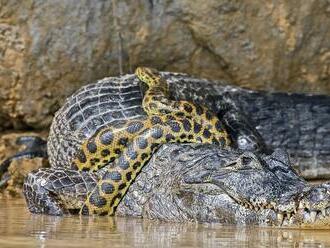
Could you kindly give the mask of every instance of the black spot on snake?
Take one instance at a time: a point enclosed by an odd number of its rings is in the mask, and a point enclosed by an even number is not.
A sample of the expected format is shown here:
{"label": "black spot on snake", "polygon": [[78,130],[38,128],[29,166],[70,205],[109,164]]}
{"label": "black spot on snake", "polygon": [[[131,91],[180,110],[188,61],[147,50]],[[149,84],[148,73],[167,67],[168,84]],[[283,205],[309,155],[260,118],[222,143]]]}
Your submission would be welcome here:
{"label": "black spot on snake", "polygon": [[96,153],[97,149],[97,145],[96,145],[94,140],[92,139],[93,140],[89,140],[87,143],[87,148],[90,153]]}
{"label": "black spot on snake", "polygon": [[126,129],[128,133],[134,134],[135,133],[139,132],[144,126],[144,124],[142,122],[138,121],[134,121],[130,123],[129,122],[127,129]]}
{"label": "black spot on snake", "polygon": [[112,135],[111,131],[103,131],[99,138],[101,143],[104,145],[110,145],[112,143],[113,139],[113,133]]}
{"label": "black spot on snake", "polygon": [[101,186],[101,189],[103,193],[107,194],[111,194],[113,193],[115,188],[114,187],[111,183],[107,182],[103,182]]}

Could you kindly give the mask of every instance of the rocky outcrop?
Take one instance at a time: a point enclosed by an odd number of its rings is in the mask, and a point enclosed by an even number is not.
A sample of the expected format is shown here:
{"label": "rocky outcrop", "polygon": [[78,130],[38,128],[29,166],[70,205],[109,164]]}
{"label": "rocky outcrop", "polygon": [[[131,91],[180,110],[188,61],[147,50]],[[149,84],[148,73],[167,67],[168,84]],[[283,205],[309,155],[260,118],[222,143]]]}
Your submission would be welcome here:
{"label": "rocky outcrop", "polygon": [[125,1],[77,0],[68,1],[32,0],[20,1],[1,1],[0,10],[0,128],[45,128],[50,124],[54,111],[59,108],[65,98],[83,84],[107,76],[130,72],[138,65],[150,65],[162,70],[185,72],[212,79],[225,79],[234,84],[259,89],[271,90],[330,93],[330,2],[325,0],[300,1],[296,0],[290,1],[279,0],[274,2],[213,0],[209,1],[165,0],[158,1],[152,0]]}
{"label": "rocky outcrop", "polygon": [[[0,170],[0,197],[6,197],[17,196],[21,195],[22,187],[24,179],[30,171],[40,168],[49,166],[47,158],[33,158],[35,159],[22,158],[24,159],[14,160],[11,162],[7,172],[3,174]],[[24,148],[24,146],[17,144],[17,138],[24,136],[30,136],[36,135],[45,138],[47,134],[43,132],[42,133],[30,132],[17,132],[15,133],[6,133],[0,134],[0,158],[1,164],[6,159]]]}

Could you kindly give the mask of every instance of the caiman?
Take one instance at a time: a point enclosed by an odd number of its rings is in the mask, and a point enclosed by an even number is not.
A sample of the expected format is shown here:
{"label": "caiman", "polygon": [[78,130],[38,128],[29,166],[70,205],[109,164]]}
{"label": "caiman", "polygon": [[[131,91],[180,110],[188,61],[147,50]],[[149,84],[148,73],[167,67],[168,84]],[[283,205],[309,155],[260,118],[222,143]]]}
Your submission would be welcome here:
{"label": "caiman", "polygon": [[[309,129],[303,128],[299,135],[306,140],[305,134],[322,134],[322,142],[314,137],[313,144],[322,144],[311,149],[321,151],[312,157],[323,162],[329,158],[327,152],[323,153],[323,149],[329,146],[329,97],[259,93],[228,86],[215,85],[209,81],[193,79],[186,75],[158,72],[149,68],[137,68],[136,75],[129,75],[119,78],[108,78],[84,87],[70,97],[56,115],[51,127],[47,145],[49,160],[52,168],[39,170],[28,175],[24,185],[24,192],[30,212],[60,215],[66,213],[123,215],[145,216],[170,220],[184,220],[217,221],[230,223],[280,224],[289,225],[322,222],[327,223],[330,189],[327,183],[315,186],[308,185],[291,167],[288,155],[282,150],[274,149],[280,138],[284,139],[283,144],[277,144],[290,149],[290,138],[296,134],[283,133],[281,128],[269,128],[272,139],[263,140],[263,128],[268,127],[265,118],[256,119],[257,125],[251,124],[243,113],[260,117],[266,108],[277,110],[268,114],[274,118],[269,123],[285,118],[286,109],[275,109],[278,105],[285,104],[292,108],[304,105],[303,111],[312,112],[317,110],[322,122],[307,121]],[[164,143],[205,143],[192,145],[165,145],[153,157],[152,155]],[[277,125],[293,125],[296,116],[283,120]],[[303,143],[301,147],[296,145],[293,154],[300,157],[299,150],[307,146]],[[147,85],[146,91],[140,86],[141,81]],[[253,106],[243,109],[244,104]],[[144,165],[143,173],[139,174]]]}

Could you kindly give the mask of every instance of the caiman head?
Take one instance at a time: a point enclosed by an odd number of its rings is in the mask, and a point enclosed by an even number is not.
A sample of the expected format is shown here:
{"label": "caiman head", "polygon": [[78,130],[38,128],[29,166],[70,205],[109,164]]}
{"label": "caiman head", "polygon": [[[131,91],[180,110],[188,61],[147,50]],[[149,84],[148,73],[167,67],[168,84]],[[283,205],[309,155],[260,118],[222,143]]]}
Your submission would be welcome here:
{"label": "caiman head", "polygon": [[[131,209],[138,205],[144,205],[141,214],[152,218],[181,221],[188,219],[202,221],[211,221],[234,224],[247,224],[289,226],[330,225],[330,184],[310,185],[294,171],[291,165],[288,154],[282,150],[275,150],[270,154],[264,155],[256,153],[225,150],[220,150],[216,147],[201,145],[179,145],[167,145],[156,153],[151,163],[145,167],[143,171],[131,188],[118,209],[119,214],[127,214],[127,206]],[[150,184],[153,189],[147,193],[140,186]],[[144,201],[140,203],[134,195],[138,195]]]}
{"label": "caiman head", "polygon": [[[118,215],[145,217],[173,221],[185,221],[194,220],[204,222],[215,222],[244,225],[248,224],[263,225],[292,226],[330,226],[330,183],[311,185],[298,175],[291,166],[287,153],[282,150],[276,150],[270,154],[243,152],[236,150],[223,150],[211,145],[193,144],[166,144],[156,152],[152,158],[135,180],[118,206],[116,213]],[[43,213],[57,215],[77,213],[88,194],[95,186],[98,177],[102,175],[102,169],[98,173],[80,172],[71,170],[65,171],[54,168],[40,170],[29,174],[24,185],[24,192],[30,211],[34,213]]]}

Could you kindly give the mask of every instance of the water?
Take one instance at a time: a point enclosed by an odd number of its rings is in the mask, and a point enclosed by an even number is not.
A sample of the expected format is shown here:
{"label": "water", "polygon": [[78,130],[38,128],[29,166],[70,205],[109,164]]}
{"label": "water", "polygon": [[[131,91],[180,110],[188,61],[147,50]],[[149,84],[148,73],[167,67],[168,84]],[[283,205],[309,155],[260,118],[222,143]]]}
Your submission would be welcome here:
{"label": "water", "polygon": [[65,217],[56,217],[40,215],[32,215],[26,210],[24,201],[20,199],[10,200],[0,199],[0,247],[122,247],[216,247],[330,247],[330,230],[285,229],[275,228],[242,227],[230,226],[225,226],[217,224],[177,223],[170,223],[132,218],[90,217],[69,216]]}

